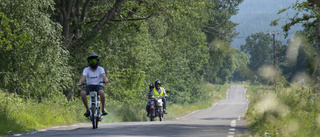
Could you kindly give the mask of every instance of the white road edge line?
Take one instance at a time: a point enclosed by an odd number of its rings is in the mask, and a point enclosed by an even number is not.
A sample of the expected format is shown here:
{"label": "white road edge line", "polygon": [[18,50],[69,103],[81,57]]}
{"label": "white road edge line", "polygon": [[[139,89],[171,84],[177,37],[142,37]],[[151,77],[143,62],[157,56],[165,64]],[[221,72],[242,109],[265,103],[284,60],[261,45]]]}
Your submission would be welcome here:
{"label": "white road edge line", "polygon": [[201,110],[197,110],[195,111],[194,111],[181,117],[176,118],[176,119],[180,119],[188,116]]}
{"label": "white road edge line", "polygon": [[245,89],[244,93],[243,97],[244,95],[244,100],[246,100],[246,93],[247,89]]}
{"label": "white road edge line", "polygon": [[[177,119],[181,119],[186,117],[199,111],[200,111],[202,110],[197,110],[195,111],[194,111],[190,113],[180,117],[176,118]],[[215,107],[220,101],[219,101],[214,104],[215,105],[209,108],[207,109],[211,109]],[[205,110],[205,109],[204,108],[204,110]]]}
{"label": "white road edge line", "polygon": [[228,89],[226,93],[226,100],[228,100],[228,96],[229,92],[230,89]]}

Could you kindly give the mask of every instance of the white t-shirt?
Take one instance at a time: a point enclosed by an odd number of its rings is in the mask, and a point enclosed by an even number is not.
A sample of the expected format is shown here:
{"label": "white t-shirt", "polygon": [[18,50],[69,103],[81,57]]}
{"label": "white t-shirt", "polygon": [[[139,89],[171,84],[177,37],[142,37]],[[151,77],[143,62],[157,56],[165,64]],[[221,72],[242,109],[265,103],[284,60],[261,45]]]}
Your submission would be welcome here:
{"label": "white t-shirt", "polygon": [[102,74],[106,73],[105,72],[105,71],[102,67],[98,66],[96,70],[94,72],[90,70],[90,67],[86,67],[83,71],[82,75],[86,76],[86,81],[87,85],[101,85],[103,84],[98,82],[103,81],[103,79],[101,75]]}

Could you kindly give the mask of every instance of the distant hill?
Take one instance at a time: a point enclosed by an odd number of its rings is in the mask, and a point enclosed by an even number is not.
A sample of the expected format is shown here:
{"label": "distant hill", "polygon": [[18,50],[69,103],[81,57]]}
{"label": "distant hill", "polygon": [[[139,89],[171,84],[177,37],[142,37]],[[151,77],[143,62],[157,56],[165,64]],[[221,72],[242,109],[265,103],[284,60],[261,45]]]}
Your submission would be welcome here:
{"label": "distant hill", "polygon": [[[264,32],[267,33],[267,31],[272,32],[274,31],[283,32],[281,27],[285,24],[285,20],[289,17],[292,17],[296,12],[292,10],[286,12],[281,14],[277,14],[280,9],[289,7],[294,4],[297,0],[244,0],[239,6],[239,10],[237,15],[231,17],[232,21],[239,24],[236,28],[236,30],[240,34],[232,41],[231,46],[236,48],[240,48],[240,46],[245,44],[245,40],[249,35],[260,32]],[[289,33],[289,37],[287,39],[291,37],[298,30],[304,30],[300,25],[295,25]],[[270,26],[271,21],[279,18],[281,18],[278,26]],[[284,42],[288,41],[283,37],[283,35],[280,35],[275,38]]]}

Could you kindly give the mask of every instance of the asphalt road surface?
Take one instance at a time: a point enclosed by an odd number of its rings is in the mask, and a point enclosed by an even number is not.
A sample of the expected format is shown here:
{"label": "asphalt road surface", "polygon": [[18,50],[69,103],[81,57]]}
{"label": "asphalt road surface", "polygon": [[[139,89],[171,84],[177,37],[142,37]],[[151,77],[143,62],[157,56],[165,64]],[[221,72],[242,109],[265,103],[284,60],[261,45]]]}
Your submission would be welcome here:
{"label": "asphalt road surface", "polygon": [[11,136],[32,137],[235,137],[239,134],[244,134],[247,130],[246,124],[243,120],[243,115],[246,110],[248,102],[245,97],[246,91],[243,85],[232,85],[230,89],[227,92],[226,99],[218,102],[212,107],[208,109],[195,111],[171,121],[139,122],[104,123],[99,123],[99,129],[92,129],[92,124],[90,123],[77,124],[69,126],[50,127],[44,130],[23,134],[16,134]]}

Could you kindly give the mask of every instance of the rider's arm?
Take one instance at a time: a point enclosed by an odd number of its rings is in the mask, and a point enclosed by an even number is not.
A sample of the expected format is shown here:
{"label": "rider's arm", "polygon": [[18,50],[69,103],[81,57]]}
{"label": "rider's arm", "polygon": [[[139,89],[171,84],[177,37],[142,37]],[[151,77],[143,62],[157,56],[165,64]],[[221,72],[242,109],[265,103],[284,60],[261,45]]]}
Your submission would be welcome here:
{"label": "rider's arm", "polygon": [[82,76],[77,85],[81,85],[84,81],[86,77],[87,76],[83,75]]}
{"label": "rider's arm", "polygon": [[151,91],[149,91],[146,96],[146,100],[147,98],[148,100],[151,95]]}
{"label": "rider's arm", "polygon": [[165,89],[163,88],[164,95],[166,98],[167,95]]}
{"label": "rider's arm", "polygon": [[154,98],[154,92],[153,89],[150,93],[151,98]]}
{"label": "rider's arm", "polygon": [[108,78],[107,78],[105,73],[101,74],[101,75],[106,85],[109,81]]}

